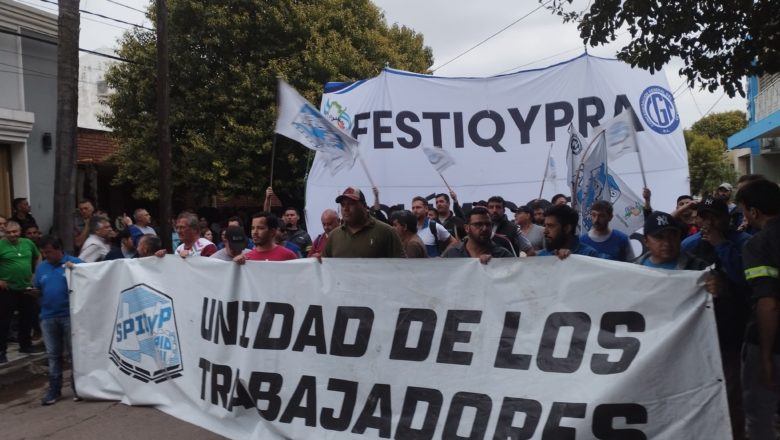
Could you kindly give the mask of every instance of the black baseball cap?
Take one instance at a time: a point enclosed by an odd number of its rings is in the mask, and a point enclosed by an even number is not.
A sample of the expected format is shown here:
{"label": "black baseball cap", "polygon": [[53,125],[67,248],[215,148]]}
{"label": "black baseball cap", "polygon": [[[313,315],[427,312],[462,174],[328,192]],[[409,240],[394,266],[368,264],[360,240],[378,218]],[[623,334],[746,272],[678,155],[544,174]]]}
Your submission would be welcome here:
{"label": "black baseball cap", "polygon": [[226,229],[225,236],[226,246],[228,246],[233,253],[236,254],[240,253],[246,248],[247,242],[247,237],[242,227],[236,226],[230,226]]}
{"label": "black baseball cap", "polygon": [[644,236],[654,236],[666,230],[671,229],[681,232],[680,224],[669,214],[661,211],[654,211],[645,219],[644,226]]}
{"label": "black baseball cap", "polygon": [[699,212],[706,211],[721,216],[729,216],[729,211],[728,206],[723,200],[711,197],[707,197],[696,205],[696,210]]}

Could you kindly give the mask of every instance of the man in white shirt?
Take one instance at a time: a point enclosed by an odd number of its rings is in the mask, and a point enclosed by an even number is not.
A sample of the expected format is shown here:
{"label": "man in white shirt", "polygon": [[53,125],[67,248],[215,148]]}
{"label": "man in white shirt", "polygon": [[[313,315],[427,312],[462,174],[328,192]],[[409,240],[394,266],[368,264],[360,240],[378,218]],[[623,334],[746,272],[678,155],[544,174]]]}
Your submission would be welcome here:
{"label": "man in white shirt", "polygon": [[431,221],[428,217],[428,208],[427,201],[422,197],[418,196],[413,199],[411,211],[417,219],[417,234],[425,245],[429,257],[438,257],[444,249],[457,242],[445,228],[441,224]]}
{"label": "man in white shirt", "polygon": [[100,217],[95,217],[91,220],[90,229],[91,233],[86,240],[81,248],[81,251],[78,258],[85,262],[93,262],[102,261],[111,249],[110,244],[110,240],[114,232],[108,219]]}

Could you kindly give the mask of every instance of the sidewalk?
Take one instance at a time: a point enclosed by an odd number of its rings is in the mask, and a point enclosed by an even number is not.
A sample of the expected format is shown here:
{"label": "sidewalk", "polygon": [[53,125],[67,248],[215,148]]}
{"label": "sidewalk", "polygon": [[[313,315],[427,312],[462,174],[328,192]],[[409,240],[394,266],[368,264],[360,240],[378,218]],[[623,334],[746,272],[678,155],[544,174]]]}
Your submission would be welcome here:
{"label": "sidewalk", "polygon": [[[22,381],[34,375],[46,375],[47,367],[46,351],[31,354],[19,353],[19,345],[16,343],[8,343],[7,356],[8,362],[0,365],[0,387],[10,385],[17,382]],[[41,340],[34,343],[33,346],[42,350],[45,350]]]}

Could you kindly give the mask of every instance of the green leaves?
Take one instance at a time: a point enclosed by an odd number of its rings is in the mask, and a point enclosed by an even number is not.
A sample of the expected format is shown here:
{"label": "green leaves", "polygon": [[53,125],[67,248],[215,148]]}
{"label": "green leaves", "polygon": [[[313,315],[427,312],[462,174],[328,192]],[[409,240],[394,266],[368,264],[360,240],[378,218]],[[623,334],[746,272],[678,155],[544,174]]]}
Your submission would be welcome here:
{"label": "green leaves", "polygon": [[692,194],[704,194],[714,191],[721,182],[734,182],[736,178],[736,172],[726,156],[726,139],[746,126],[745,113],[737,111],[710,114],[692,125],[691,129],[684,132],[688,156],[691,190]]}
{"label": "green leaves", "polygon": [[[277,1],[247,0],[169,0],[171,111],[174,197],[188,193],[196,198],[214,194],[255,196],[261,200],[268,181],[275,116],[277,77],[284,77],[315,105],[320,100],[323,84],[329,81],[351,81],[374,76],[388,63],[391,67],[425,73],[432,63],[432,51],[424,46],[422,36],[405,27],[387,25],[378,8],[366,0]],[[125,58],[139,60],[141,64],[120,64],[111,68],[106,80],[117,92],[106,100],[112,112],[101,119],[111,130],[120,148],[114,159],[120,167],[115,180],[134,184],[134,197],[148,199],[157,198],[158,172],[156,137],[156,50],[154,33],[146,31],[135,31],[124,36],[119,52]],[[303,178],[309,162],[308,149],[279,137],[277,147],[273,186],[283,199],[303,199]]]}
{"label": "green leaves", "polygon": [[624,28],[631,35],[632,41],[617,53],[617,58],[650,71],[660,70],[674,56],[681,57],[685,64],[679,73],[687,77],[690,87],[698,86],[713,91],[720,87],[731,97],[738,93],[743,96],[742,77],[780,72],[780,45],[777,40],[780,33],[780,9],[776,0],[757,0],[753,1],[735,0],[718,1],[680,0],[656,1],[634,0],[593,0],[587,12],[572,11],[572,0],[554,0],[546,7],[566,21],[578,21],[581,38],[585,44],[596,46],[613,42]]}

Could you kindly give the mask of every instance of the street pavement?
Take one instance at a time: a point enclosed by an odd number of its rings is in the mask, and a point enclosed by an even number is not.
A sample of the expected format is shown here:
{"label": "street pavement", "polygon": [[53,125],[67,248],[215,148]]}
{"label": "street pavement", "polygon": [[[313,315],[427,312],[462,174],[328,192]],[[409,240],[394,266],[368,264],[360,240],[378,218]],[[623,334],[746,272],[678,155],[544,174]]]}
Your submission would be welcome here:
{"label": "street pavement", "polygon": [[23,355],[14,350],[15,344],[9,344],[8,363],[0,365],[0,440],[15,440],[55,439],[60,440],[123,439],[134,440],[143,437],[177,440],[213,440],[225,438],[211,432],[177,419],[150,407],[132,407],[113,401],[73,401],[70,385],[70,370],[66,371],[62,397],[55,405],[41,407],[41,398],[45,395],[47,384],[45,354]]}

